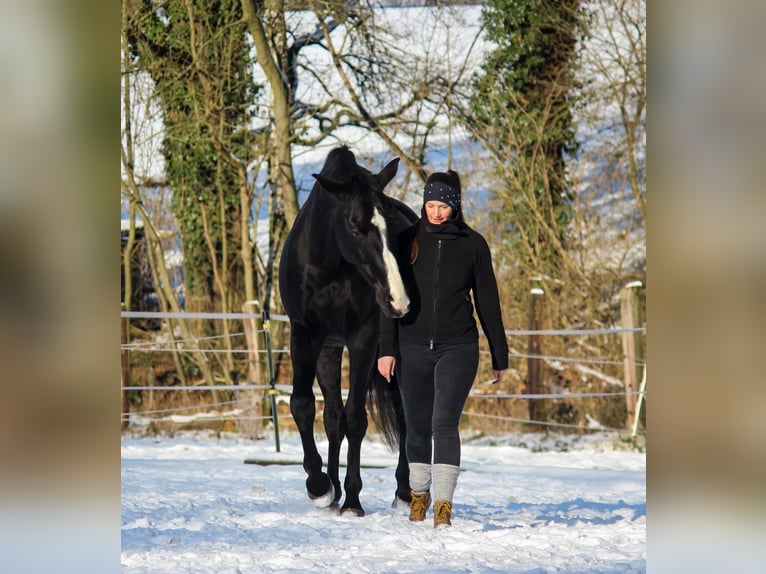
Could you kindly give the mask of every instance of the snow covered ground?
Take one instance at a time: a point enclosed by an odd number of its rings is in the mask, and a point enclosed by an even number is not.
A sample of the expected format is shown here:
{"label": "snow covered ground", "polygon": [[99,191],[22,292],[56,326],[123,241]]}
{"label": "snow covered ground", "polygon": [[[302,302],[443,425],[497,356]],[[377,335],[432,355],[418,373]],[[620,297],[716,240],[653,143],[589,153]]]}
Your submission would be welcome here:
{"label": "snow covered ground", "polygon": [[[392,509],[395,457],[376,437],[368,437],[363,446],[362,501],[367,516],[361,518],[341,516],[329,509],[314,509],[306,495],[298,435],[281,436],[281,452],[277,453],[273,438],[254,441],[238,437],[210,438],[197,434],[173,438],[121,438],[122,573],[195,573],[199,572],[232,573],[391,573],[462,572],[546,574],[551,573],[646,573],[646,454],[622,448],[614,435],[598,434],[586,437],[560,437],[546,441],[539,435],[514,435],[466,440],[464,436],[462,472],[455,495],[453,528],[434,531],[430,515],[425,523],[409,523],[406,509]],[[245,459],[258,459],[280,464],[245,464]],[[317,437],[322,454],[327,444]]]}

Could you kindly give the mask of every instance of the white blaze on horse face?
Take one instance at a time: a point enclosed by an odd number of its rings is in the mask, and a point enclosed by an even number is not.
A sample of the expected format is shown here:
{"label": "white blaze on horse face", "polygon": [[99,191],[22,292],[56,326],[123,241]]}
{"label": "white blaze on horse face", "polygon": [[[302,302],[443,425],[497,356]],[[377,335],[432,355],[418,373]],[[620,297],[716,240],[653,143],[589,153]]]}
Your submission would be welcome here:
{"label": "white blaze on horse face", "polygon": [[387,236],[387,228],[385,220],[377,208],[374,208],[373,216],[371,220],[372,224],[378,228],[381,236],[383,249],[382,254],[387,276],[387,280],[391,294],[391,304],[394,310],[403,316],[409,309],[410,301],[406,293],[396,260],[388,245]]}

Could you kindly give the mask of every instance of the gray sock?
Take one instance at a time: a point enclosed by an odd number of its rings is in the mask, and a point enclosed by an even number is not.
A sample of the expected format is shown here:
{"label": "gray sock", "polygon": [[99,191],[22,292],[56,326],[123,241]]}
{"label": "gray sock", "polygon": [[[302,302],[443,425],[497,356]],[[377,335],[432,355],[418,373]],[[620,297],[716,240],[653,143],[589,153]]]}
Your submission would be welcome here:
{"label": "gray sock", "polygon": [[431,471],[431,465],[423,463],[409,463],[410,483],[411,489],[416,492],[424,492],[429,490],[432,482]]}
{"label": "gray sock", "polygon": [[460,470],[459,466],[444,464],[433,464],[434,501],[452,501],[453,496]]}

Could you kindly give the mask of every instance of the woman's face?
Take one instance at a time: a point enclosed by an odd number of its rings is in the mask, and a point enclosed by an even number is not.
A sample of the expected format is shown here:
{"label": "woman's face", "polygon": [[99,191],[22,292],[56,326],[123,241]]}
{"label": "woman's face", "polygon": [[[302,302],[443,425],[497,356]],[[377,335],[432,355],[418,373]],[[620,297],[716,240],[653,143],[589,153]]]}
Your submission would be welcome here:
{"label": "woman's face", "polygon": [[426,215],[429,223],[438,225],[450,219],[453,211],[451,207],[445,203],[438,201],[427,201],[424,206]]}

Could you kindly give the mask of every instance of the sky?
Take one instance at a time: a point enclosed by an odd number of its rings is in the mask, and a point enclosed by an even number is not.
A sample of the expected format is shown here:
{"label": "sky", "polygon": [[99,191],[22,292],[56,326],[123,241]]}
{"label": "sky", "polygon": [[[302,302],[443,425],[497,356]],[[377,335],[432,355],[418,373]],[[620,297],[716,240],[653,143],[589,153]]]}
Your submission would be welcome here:
{"label": "sky", "polygon": [[[473,438],[464,432],[461,471],[454,497],[453,527],[434,530],[431,510],[423,523],[409,523],[407,508],[392,508],[396,458],[374,434],[367,437],[362,448],[362,504],[367,514],[363,518],[342,516],[334,510],[314,508],[305,492],[300,443],[297,434],[280,435],[280,453],[272,436],[253,441],[234,434],[217,437],[197,433],[169,438],[124,436],[121,441],[121,570],[124,574],[157,573],[391,573],[636,574],[646,572],[646,454],[629,448],[617,435],[600,432],[588,436],[529,434]],[[316,436],[320,452],[326,457],[327,443],[323,436]]]}

